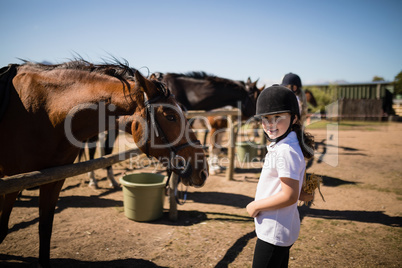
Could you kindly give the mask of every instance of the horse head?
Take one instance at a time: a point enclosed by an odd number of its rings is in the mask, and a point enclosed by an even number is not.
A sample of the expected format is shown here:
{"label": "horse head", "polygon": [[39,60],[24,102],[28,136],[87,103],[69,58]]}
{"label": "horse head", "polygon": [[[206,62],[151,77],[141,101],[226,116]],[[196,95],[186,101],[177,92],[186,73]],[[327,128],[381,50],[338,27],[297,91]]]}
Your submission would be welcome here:
{"label": "horse head", "polygon": [[261,92],[265,87],[265,85],[264,85],[260,88],[257,87],[258,79],[254,82],[252,82],[250,76],[247,80],[247,81],[245,84],[246,90],[251,98],[255,104],[258,97]]}
{"label": "horse head", "polygon": [[245,83],[243,82],[247,95],[245,99],[246,100],[242,102],[242,112],[244,116],[249,117],[255,115],[256,109],[256,102],[258,97],[260,93],[264,87],[261,88],[261,89],[257,87],[258,79],[254,82],[251,81],[250,76]]}
{"label": "horse head", "polygon": [[138,120],[134,120],[131,127],[133,138],[140,150],[148,155],[155,157],[170,170],[178,174],[182,179],[183,184],[193,186],[202,186],[208,176],[208,166],[204,152],[198,141],[177,101],[167,88],[155,78],[145,79],[137,70],[134,76],[136,92],[142,92],[143,102],[139,106],[136,112]]}

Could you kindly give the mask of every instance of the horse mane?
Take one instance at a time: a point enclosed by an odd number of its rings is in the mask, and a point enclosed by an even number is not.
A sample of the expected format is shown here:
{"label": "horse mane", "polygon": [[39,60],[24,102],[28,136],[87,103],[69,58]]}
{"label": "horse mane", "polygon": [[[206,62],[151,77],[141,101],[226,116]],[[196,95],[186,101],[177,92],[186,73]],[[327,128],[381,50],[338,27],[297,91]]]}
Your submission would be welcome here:
{"label": "horse mane", "polygon": [[[85,60],[79,57],[71,60],[67,62],[59,64],[52,64],[36,63],[23,60],[27,66],[29,65],[41,71],[48,71],[58,69],[75,70],[79,70],[107,75],[119,79],[123,83],[124,91],[125,91],[126,86],[129,92],[132,90],[128,81],[134,81],[134,74],[137,70],[134,68],[130,67],[128,61],[126,60],[123,62],[113,57],[114,62],[110,63],[105,61],[103,64],[95,64]],[[170,91],[160,82],[155,80],[151,80],[157,88],[159,92],[166,96],[166,97],[170,95]]]}
{"label": "horse mane", "polygon": [[202,71],[194,71],[192,72],[188,72],[183,74],[179,74],[180,76],[184,76],[190,78],[199,79],[203,79],[216,78],[216,76],[211,74],[207,74],[206,72]]}
{"label": "horse mane", "polygon": [[46,71],[58,69],[79,70],[98,73],[108,75],[119,79],[120,80],[132,80],[136,69],[130,67],[127,61],[122,62],[114,58],[115,63],[110,63],[106,62],[102,64],[94,64],[81,58],[76,58],[66,62],[59,64],[47,64],[43,63],[31,62],[23,60],[27,66],[29,65],[39,70]]}
{"label": "horse mane", "polygon": [[211,84],[211,85],[216,86],[222,85],[224,86],[228,85],[231,86],[235,85],[241,91],[246,91],[245,87],[245,83],[241,81],[237,81],[229,79],[216,76],[212,74],[209,74],[203,71],[192,71],[194,72],[190,72],[178,74],[172,74],[177,77],[182,77],[200,80],[204,80]]}

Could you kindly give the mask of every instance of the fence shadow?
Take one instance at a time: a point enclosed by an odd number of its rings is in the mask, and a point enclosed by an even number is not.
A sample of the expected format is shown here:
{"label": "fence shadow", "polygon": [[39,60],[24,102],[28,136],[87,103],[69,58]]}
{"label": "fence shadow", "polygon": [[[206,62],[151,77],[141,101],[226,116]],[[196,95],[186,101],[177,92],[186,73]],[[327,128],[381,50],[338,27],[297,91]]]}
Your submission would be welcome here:
{"label": "fence shadow", "polygon": [[328,147],[334,147],[338,149],[337,154],[340,155],[344,154],[345,155],[356,155],[367,156],[367,154],[360,152],[360,150],[355,148],[337,145],[327,144],[327,140],[323,139],[322,141],[316,142],[315,143],[314,148],[315,146],[315,151],[319,153],[316,157],[309,160],[306,165],[306,169],[310,168],[313,164],[314,163],[314,159],[316,159],[317,163],[319,163],[323,162],[323,160],[328,151]]}
{"label": "fence shadow", "polygon": [[177,226],[189,226],[209,221],[237,222],[252,222],[253,218],[246,216],[235,214],[222,213],[214,212],[204,212],[192,210],[193,211],[179,211],[177,220],[173,221],[169,219],[169,211],[165,210],[161,218],[147,223],[150,224],[160,225]]}
{"label": "fence shadow", "polygon": [[[55,211],[55,215],[63,211],[64,209],[69,208],[85,207],[89,208],[93,207],[94,208],[98,207],[102,208],[111,207],[123,207],[123,201],[119,201],[111,199],[99,198],[100,194],[96,196],[63,196],[59,198]],[[32,207],[37,208],[39,203],[39,196],[21,196],[20,199],[16,200],[14,207],[24,207],[28,208]],[[24,221],[16,224],[9,229],[9,233],[17,231],[28,227],[39,222],[39,214],[35,218],[29,221]]]}
{"label": "fence shadow", "polygon": [[[315,175],[321,176],[322,180],[322,185],[330,187],[335,187],[345,185],[354,185],[359,184],[356,182],[343,180],[338,178],[328,176],[324,175],[317,174]],[[307,173],[307,176],[310,176],[311,174],[312,173]]]}
{"label": "fence shadow", "polygon": [[[57,258],[55,259],[51,259],[50,263],[52,267],[65,268],[75,267],[96,268],[110,268],[133,267],[156,268],[165,268],[165,266],[159,266],[152,262],[147,260],[141,259],[136,259],[132,258],[126,259],[106,261],[84,261],[72,259],[64,258]],[[9,268],[25,268],[30,267],[34,268],[38,267],[37,258],[31,257],[23,257],[11,255],[0,254],[0,267]]]}
{"label": "fence shadow", "polygon": [[360,222],[369,223],[375,223],[393,227],[402,227],[402,217],[393,217],[385,214],[381,211],[352,211],[350,210],[338,211],[319,209],[314,209],[310,207],[304,206],[300,206],[299,211],[301,219],[307,216],[313,218],[317,218],[337,220],[344,220]]}
{"label": "fence shadow", "polygon": [[188,193],[188,195],[187,199],[193,201],[197,203],[212,204],[216,204],[235,207],[240,208],[245,208],[248,204],[254,200],[254,198],[247,196],[239,194],[235,194],[218,192],[190,192],[192,193]]}

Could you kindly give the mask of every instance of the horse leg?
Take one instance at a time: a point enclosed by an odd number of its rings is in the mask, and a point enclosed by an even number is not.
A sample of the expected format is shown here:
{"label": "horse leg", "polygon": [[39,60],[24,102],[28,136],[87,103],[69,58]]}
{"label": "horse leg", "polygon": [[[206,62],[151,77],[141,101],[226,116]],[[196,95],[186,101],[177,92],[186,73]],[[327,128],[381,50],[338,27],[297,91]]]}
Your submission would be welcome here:
{"label": "horse leg", "polygon": [[227,119],[222,117],[208,117],[208,120],[211,125],[211,134],[210,139],[211,145],[209,148],[209,156],[210,174],[217,174],[224,170],[224,167],[220,166],[219,163],[219,154],[221,150],[221,145],[225,130],[227,127]]}
{"label": "horse leg", "polygon": [[[119,129],[114,129],[116,130],[109,130],[106,135],[104,150],[104,154],[107,155],[112,153],[114,146],[115,141],[118,134]],[[110,182],[110,186],[114,188],[115,189],[119,188],[119,185],[114,178],[114,175],[112,166],[108,166],[106,169],[107,169],[107,178],[108,178]],[[115,132],[110,132],[113,131]]]}
{"label": "horse leg", "polygon": [[50,242],[51,238],[55,207],[58,200],[61,189],[65,180],[61,180],[47,184],[45,184],[40,186],[39,203],[39,264],[43,267],[50,267]]}
{"label": "horse leg", "polygon": [[12,193],[3,195],[0,195],[0,244],[4,240],[8,233],[8,228],[9,218],[16,199],[19,193],[20,192],[16,192]]}
{"label": "horse leg", "polygon": [[206,146],[207,144],[207,137],[209,133],[209,129],[206,129],[204,133],[203,145]]}
{"label": "horse leg", "polygon": [[220,173],[220,167],[218,163],[219,161],[219,157],[218,157],[220,150],[217,145],[216,134],[216,129],[212,127],[211,132],[210,141],[211,145],[209,148],[209,171],[211,175],[214,175]]}
{"label": "horse leg", "polygon": [[[219,131],[215,132],[215,144],[216,148],[213,149],[213,154],[215,154],[217,158],[219,158],[219,154],[221,151],[222,146],[223,138],[225,134],[224,129],[220,129]],[[224,171],[226,168],[218,164],[220,163],[218,161],[217,165],[219,169],[220,172]]]}
{"label": "horse leg", "polygon": [[[97,135],[89,139],[88,140],[88,144],[89,160],[93,160],[95,155],[96,149],[96,142],[99,140],[98,135]],[[97,189],[99,188],[97,182],[96,177],[95,179],[95,174],[94,170],[92,170],[88,173],[89,177],[89,186],[95,189]]]}

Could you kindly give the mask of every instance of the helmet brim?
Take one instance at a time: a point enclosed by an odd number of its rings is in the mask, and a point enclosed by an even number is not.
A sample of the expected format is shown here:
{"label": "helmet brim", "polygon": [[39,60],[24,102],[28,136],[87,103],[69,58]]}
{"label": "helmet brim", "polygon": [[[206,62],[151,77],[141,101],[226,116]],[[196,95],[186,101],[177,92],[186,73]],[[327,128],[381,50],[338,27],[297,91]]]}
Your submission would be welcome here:
{"label": "helmet brim", "polygon": [[262,117],[266,115],[270,115],[284,113],[293,113],[289,110],[285,110],[281,111],[277,111],[271,112],[260,114],[254,116],[254,118],[258,118],[257,119]]}

